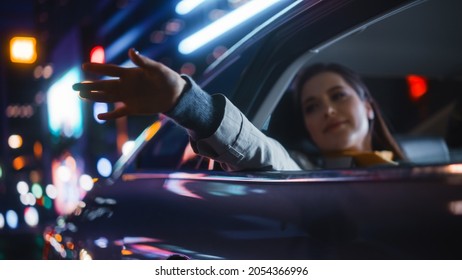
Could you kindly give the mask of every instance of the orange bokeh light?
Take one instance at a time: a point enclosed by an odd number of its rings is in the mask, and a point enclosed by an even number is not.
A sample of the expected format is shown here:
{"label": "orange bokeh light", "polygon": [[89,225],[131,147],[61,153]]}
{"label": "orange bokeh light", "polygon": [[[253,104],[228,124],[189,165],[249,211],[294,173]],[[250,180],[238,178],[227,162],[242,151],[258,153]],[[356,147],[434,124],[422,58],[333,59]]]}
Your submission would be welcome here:
{"label": "orange bokeh light", "polygon": [[13,37],[10,41],[10,60],[15,63],[20,63],[31,64],[35,62],[37,58],[36,43],[36,39],[33,37]]}
{"label": "orange bokeh light", "polygon": [[19,156],[14,159],[12,164],[14,169],[16,170],[20,170],[25,167],[26,163],[26,160],[24,156]]}

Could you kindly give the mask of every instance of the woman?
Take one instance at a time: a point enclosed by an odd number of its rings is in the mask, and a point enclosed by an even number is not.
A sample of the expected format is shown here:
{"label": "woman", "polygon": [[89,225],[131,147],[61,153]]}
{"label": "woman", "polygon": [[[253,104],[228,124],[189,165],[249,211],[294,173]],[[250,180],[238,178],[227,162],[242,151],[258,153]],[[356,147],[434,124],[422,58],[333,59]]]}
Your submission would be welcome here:
{"label": "woman", "polygon": [[350,69],[338,64],[315,64],[301,71],[295,84],[295,108],[298,113],[296,117],[302,120],[305,128],[305,136],[315,144],[323,160],[317,165],[333,164],[341,158],[348,157],[353,158],[353,164],[363,166],[388,163],[392,164],[394,159],[400,161],[405,159],[404,154],[390,133],[379,109],[366,86],[358,75]]}
{"label": "woman", "polygon": [[[108,120],[130,115],[141,115],[163,113],[185,128],[190,135],[191,145],[196,153],[213,159],[221,163],[223,168],[230,171],[243,170],[298,170],[311,167],[301,166],[278,141],[266,136],[250,123],[244,115],[224,96],[220,94],[209,95],[199,88],[191,78],[180,75],[164,65],[141,55],[132,48],[129,52],[129,57],[138,68],[122,68],[115,65],[88,63],[83,65],[84,71],[115,77],[119,79],[77,83],[73,88],[79,91],[82,98],[98,102],[119,102],[124,103],[113,111],[98,115],[100,119]],[[371,100],[361,99],[349,106],[363,105],[361,113],[357,114],[353,128],[347,130],[349,123],[353,124],[353,119],[335,119],[340,123],[322,123],[327,127],[320,130],[316,123],[311,123],[310,119],[317,114],[319,108],[326,108],[322,91],[312,91],[312,82],[316,79],[323,81],[322,74],[308,75],[299,94],[305,114],[306,128],[316,145],[326,154],[342,152],[372,153],[372,127],[359,121],[368,119],[369,115],[378,113]],[[351,139],[347,137],[341,139],[350,141],[348,145],[342,146],[323,145],[326,138],[319,134],[324,129],[338,139],[337,131],[346,131],[345,135],[358,134]],[[344,88],[354,88],[345,81]],[[360,145],[349,145],[360,140]],[[357,108],[352,108],[349,112],[353,114]],[[338,100],[333,95],[331,101]],[[357,97],[363,94],[358,91]],[[320,121],[316,118],[312,121]]]}

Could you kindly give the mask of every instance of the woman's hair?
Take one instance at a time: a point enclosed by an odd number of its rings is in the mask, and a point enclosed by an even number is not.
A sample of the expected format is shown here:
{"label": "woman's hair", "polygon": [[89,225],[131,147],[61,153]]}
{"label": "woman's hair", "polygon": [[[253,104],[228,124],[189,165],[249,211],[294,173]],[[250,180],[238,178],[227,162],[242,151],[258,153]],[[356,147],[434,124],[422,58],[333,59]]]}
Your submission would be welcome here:
{"label": "woman's hair", "polygon": [[[330,63],[326,64],[322,63],[318,63],[305,68],[299,73],[294,86],[294,103],[297,114],[303,120],[303,115],[300,102],[302,90],[305,83],[315,75],[325,72],[332,72],[341,76],[355,91],[361,100],[369,102],[374,112],[374,118],[370,123],[369,132],[370,130],[372,141],[372,148],[375,150],[389,150],[393,152],[395,159],[404,161],[405,157],[403,152],[391,134],[380,110],[378,105],[374,100],[367,87],[358,74],[352,70],[342,65],[334,63]],[[307,136],[311,139],[307,130],[305,129]]]}

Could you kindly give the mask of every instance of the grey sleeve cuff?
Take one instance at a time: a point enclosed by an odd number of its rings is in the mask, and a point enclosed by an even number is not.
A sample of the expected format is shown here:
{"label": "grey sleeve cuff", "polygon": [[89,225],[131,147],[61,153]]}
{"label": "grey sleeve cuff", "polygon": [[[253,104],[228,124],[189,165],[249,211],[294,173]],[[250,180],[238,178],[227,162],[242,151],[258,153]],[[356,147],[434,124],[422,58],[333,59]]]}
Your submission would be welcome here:
{"label": "grey sleeve cuff", "polygon": [[170,111],[163,113],[167,116],[172,119],[181,126],[187,129],[191,137],[196,140],[209,137],[215,132],[220,124],[224,114],[225,100],[221,95],[210,95],[204,91],[188,76],[182,74],[182,78],[188,82],[186,90],[182,94],[177,104]]}

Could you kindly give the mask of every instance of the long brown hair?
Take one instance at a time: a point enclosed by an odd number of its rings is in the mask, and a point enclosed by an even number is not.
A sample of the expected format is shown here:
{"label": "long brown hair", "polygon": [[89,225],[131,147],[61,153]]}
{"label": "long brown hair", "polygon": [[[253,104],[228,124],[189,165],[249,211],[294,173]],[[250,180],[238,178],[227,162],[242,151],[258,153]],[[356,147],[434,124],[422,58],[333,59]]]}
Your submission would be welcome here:
{"label": "long brown hair", "polygon": [[[406,158],[403,152],[392,135],[386,123],[379,107],[373,98],[364,82],[356,72],[342,65],[334,63],[318,63],[303,69],[299,74],[295,83],[294,98],[294,104],[297,114],[302,119],[303,116],[300,101],[301,103],[301,95],[304,84],[315,75],[325,72],[332,72],[339,75],[353,88],[360,98],[361,100],[369,102],[374,112],[374,119],[370,123],[369,133],[371,133],[372,143],[372,148],[375,150],[387,150],[392,151],[396,160],[405,160]],[[307,136],[311,139],[307,130],[306,132]]]}

